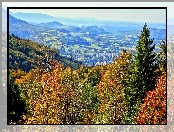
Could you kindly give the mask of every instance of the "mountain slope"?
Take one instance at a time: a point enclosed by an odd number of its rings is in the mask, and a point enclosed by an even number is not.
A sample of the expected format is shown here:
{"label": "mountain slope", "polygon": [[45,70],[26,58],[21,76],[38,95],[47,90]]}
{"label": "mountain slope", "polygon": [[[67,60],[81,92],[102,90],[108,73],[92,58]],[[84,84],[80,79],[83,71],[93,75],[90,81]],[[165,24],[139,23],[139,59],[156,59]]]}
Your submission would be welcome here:
{"label": "mountain slope", "polygon": [[48,29],[44,27],[35,26],[37,25],[30,24],[23,20],[18,19],[10,15],[9,16],[9,33],[12,34],[12,33],[16,35],[17,36],[19,36],[26,39],[31,39],[33,38],[33,34],[37,32],[42,32]]}
{"label": "mountain slope", "polygon": [[[44,23],[53,21],[57,21],[58,19],[57,18],[46,14],[38,13],[22,13],[20,12],[16,13],[10,12],[10,16],[11,15],[17,18],[28,22],[39,23]],[[35,19],[38,18],[40,19]]]}
{"label": "mountain slope", "polygon": [[45,68],[49,68],[50,66],[48,62],[50,59],[53,60],[55,59],[56,60],[63,64],[66,68],[68,66],[72,68],[72,69],[76,69],[80,67],[81,63],[77,61],[74,61],[70,59],[63,57],[59,55],[59,50],[53,49],[50,48],[37,43],[30,40],[25,39],[21,39],[17,37],[9,35],[9,66],[10,70],[11,68],[15,69],[19,68],[23,70],[28,71],[32,69],[33,68],[40,67]]}
{"label": "mountain slope", "polygon": [[[10,12],[10,16],[11,15],[19,19],[26,21],[30,23],[32,22],[33,23],[37,23],[37,24],[41,23],[45,23],[50,22],[57,21],[65,25],[72,26],[86,26],[99,25],[103,25],[103,23],[100,23],[100,21],[96,19],[92,18],[88,18],[78,17],[80,18],[76,17],[77,18],[70,17],[72,18],[68,17],[57,17],[51,16],[47,14],[37,13],[24,13],[20,12],[16,13]],[[40,19],[35,19],[38,18]]]}

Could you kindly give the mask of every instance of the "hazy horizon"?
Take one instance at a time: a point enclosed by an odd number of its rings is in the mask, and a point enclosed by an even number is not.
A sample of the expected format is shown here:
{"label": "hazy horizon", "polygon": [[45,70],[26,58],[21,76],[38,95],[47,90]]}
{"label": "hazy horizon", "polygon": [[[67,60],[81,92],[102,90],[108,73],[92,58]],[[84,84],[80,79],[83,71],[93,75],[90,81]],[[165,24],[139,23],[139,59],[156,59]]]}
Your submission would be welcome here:
{"label": "hazy horizon", "polygon": [[[22,13],[40,13],[52,16],[58,18],[58,17],[71,18],[84,18],[101,20],[114,21],[126,21],[143,22],[147,22],[162,23],[166,23],[166,10],[164,9],[10,9],[10,12],[17,13],[21,12]],[[145,16],[143,17],[142,18],[142,13]]]}

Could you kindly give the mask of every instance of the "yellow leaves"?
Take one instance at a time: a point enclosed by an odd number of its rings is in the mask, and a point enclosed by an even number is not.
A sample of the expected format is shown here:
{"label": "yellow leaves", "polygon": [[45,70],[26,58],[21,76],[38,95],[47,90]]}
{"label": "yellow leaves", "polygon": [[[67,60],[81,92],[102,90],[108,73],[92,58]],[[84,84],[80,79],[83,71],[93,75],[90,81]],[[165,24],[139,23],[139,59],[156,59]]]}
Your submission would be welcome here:
{"label": "yellow leaves", "polygon": [[[128,65],[129,65],[129,61],[126,62],[126,60],[128,60],[129,55],[125,56],[126,52],[119,57],[120,58],[115,58],[114,62],[112,64],[108,65],[100,80],[99,85],[97,85],[98,89],[98,97],[100,101],[100,105],[98,111],[99,111],[99,115],[102,115],[102,117],[100,120],[100,122],[114,122],[114,120],[119,120],[123,115],[126,109],[127,109],[124,101],[122,100],[125,100],[124,95],[124,85],[123,87],[122,82],[125,78],[126,80],[126,75],[123,74],[126,74]],[[113,113],[118,116],[113,117]],[[103,114],[106,114],[104,118],[103,115]],[[117,105],[117,107],[114,106]],[[115,110],[116,108],[116,112]],[[121,112],[120,110],[121,108]]]}
{"label": "yellow leaves", "polygon": [[11,69],[8,71],[11,72],[14,78],[20,79],[22,77],[20,76],[25,76],[27,73],[26,72],[19,69],[15,70]]}
{"label": "yellow leaves", "polygon": [[[29,105],[32,115],[37,121],[37,123],[52,124],[56,124],[63,123],[63,119],[68,124],[71,117],[73,121],[75,117],[72,116],[78,115],[77,117],[85,123],[96,122],[104,123],[108,123],[113,122],[114,118],[119,118],[123,116],[123,113],[126,108],[123,102],[124,98],[123,92],[122,91],[123,87],[120,82],[125,78],[124,73],[128,70],[123,68],[126,67],[125,62],[121,62],[125,59],[124,54],[121,58],[117,58],[117,63],[109,64],[102,66],[98,66],[91,68],[84,68],[82,65],[79,70],[74,71],[69,67],[63,70],[62,65],[58,63],[51,65],[55,65],[53,69],[49,71],[42,73],[39,69],[34,72],[30,72],[22,79],[24,82],[24,78],[29,82],[27,78],[31,80],[30,83],[33,84],[32,88],[30,89],[28,84],[29,91],[28,89],[27,91],[29,95],[29,100],[31,101],[26,101]],[[36,89],[38,83],[40,87]],[[111,117],[114,115],[119,115],[116,117]],[[99,115],[98,115],[94,112],[99,112]],[[100,117],[102,119],[94,119]],[[114,108],[117,108],[115,113]]]}
{"label": "yellow leaves", "polygon": [[34,111],[33,117],[34,115],[36,117],[41,115],[42,114],[38,111]]}
{"label": "yellow leaves", "polygon": [[70,67],[68,67],[63,71],[66,73],[71,73],[71,71],[72,71]]}
{"label": "yellow leaves", "polygon": [[38,82],[40,81],[40,74],[36,73],[38,72],[36,68],[36,70],[32,70],[27,73],[23,71],[19,70],[15,71],[13,71],[13,74],[15,74],[16,78],[15,82],[19,84],[24,84],[33,82],[32,83],[35,81]]}
{"label": "yellow leaves", "polygon": [[[60,123],[60,120],[58,116],[59,115],[63,116],[66,109],[67,108],[63,105],[68,105],[66,104],[67,98],[67,94],[70,101],[71,100],[74,98],[75,94],[75,93],[72,88],[71,83],[67,84],[65,83],[64,85],[63,79],[67,81],[68,82],[69,81],[69,77],[71,70],[71,68],[67,68],[63,71],[62,72],[61,65],[58,64],[53,71],[49,71],[39,76],[35,74],[38,74],[33,72],[28,73],[28,76],[30,77],[32,76],[40,78],[41,87],[38,92],[35,88],[28,89],[29,99],[31,101],[26,101],[29,106],[29,111],[33,112],[32,116],[38,121],[36,123],[44,124],[51,123],[56,124]],[[35,93],[40,92],[43,94],[42,95],[34,97]],[[29,122],[34,124],[33,119],[29,119],[32,120]],[[33,82],[30,82],[34,84],[38,82],[37,81]],[[54,115],[54,118],[51,117]],[[60,106],[62,107],[57,107]]]}
{"label": "yellow leaves", "polygon": [[49,119],[48,120],[48,124],[59,124],[59,122],[58,122],[56,118],[56,120],[53,118]]}

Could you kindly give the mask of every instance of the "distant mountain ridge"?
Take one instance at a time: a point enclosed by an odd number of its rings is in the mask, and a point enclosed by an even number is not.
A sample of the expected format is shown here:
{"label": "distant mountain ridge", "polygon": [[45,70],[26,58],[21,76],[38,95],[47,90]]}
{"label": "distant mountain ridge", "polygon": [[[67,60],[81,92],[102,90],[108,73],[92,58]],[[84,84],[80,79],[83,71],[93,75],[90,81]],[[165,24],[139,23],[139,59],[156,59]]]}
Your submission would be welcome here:
{"label": "distant mountain ridge", "polygon": [[38,32],[39,30],[39,32],[47,30],[47,28],[45,27],[41,27],[31,24],[29,24],[29,23],[25,21],[14,17],[15,16],[9,15],[9,34],[13,34],[11,33],[15,34],[15,35],[25,39],[30,39],[34,41],[36,40],[33,40],[33,34],[36,30]]}
{"label": "distant mountain ridge", "polygon": [[9,15],[9,21],[12,25],[12,23],[15,24],[30,24],[25,21],[20,19],[18,19],[16,18],[11,15]]}
{"label": "distant mountain ridge", "polygon": [[56,21],[52,21],[54,22],[50,22],[37,24],[37,26],[40,26],[50,28],[57,28],[63,26],[64,26],[64,25]]}
{"label": "distant mountain ridge", "polygon": [[19,19],[29,22],[38,23],[36,24],[43,23],[54,21],[58,21],[58,18],[45,14],[39,13],[22,13],[20,12],[16,13],[10,12],[10,16],[11,15]]}
{"label": "distant mountain ridge", "polygon": [[[45,22],[39,23],[29,22],[10,16],[10,34],[14,33],[13,34],[22,38],[28,39],[53,48],[59,49],[62,56],[66,56],[67,58],[71,58],[74,60],[80,60],[83,64],[88,65],[92,65],[100,61],[101,63],[104,59],[109,61],[106,63],[109,63],[114,55],[119,55],[122,48],[129,50],[135,46],[137,40],[141,30],[143,23],[136,22],[104,21],[91,20],[92,22],[90,26],[90,20],[85,18],[81,18],[80,20],[70,18],[66,20],[67,25],[63,22],[65,19],[58,21],[52,21],[44,23]],[[150,29],[150,34],[153,39],[154,37],[154,43],[158,46],[162,39],[166,38],[166,25],[162,23],[146,23]],[[97,53],[105,53],[111,53],[102,57]],[[82,26],[83,20],[85,22]],[[36,17],[32,19],[36,19]],[[75,26],[71,25],[75,24]],[[87,24],[88,26],[84,26]],[[21,14],[23,13],[18,13]]]}
{"label": "distant mountain ridge", "polygon": [[[59,17],[55,17],[50,15],[39,13],[22,13],[20,12],[16,13],[10,12],[10,16],[11,15],[19,19],[26,21],[30,23],[35,23],[37,24],[51,22],[56,21],[63,24],[63,25],[74,26],[85,26],[102,25],[104,24],[99,23],[99,20],[92,18],[87,18],[81,17],[75,18]],[[38,18],[40,19],[35,19]]]}
{"label": "distant mountain ridge", "polygon": [[[75,26],[68,26],[64,25],[61,23],[56,21],[44,23],[36,24],[32,24],[23,20],[16,18],[11,15],[9,15],[9,33],[12,34],[12,33],[15,34],[15,35],[25,39],[28,39],[39,42],[40,43],[45,43],[46,36],[50,36],[47,32],[51,30],[52,29],[54,30],[54,34],[61,33],[63,33],[68,34],[69,38],[71,36],[72,38],[71,32],[76,33],[84,33],[89,32],[93,34],[108,33],[104,29],[97,26],[85,26],[81,27]],[[77,42],[85,42],[86,44],[86,40],[83,40],[77,36],[77,38],[76,40],[78,40]],[[55,37],[57,36],[56,40],[59,41],[59,39],[57,35]],[[48,40],[46,44],[49,45],[50,43]],[[76,42],[75,40],[74,39],[74,43]],[[66,38],[67,40],[69,39],[67,38]],[[38,36],[40,37],[35,37]],[[43,35],[44,34],[46,35]]]}
{"label": "distant mountain ridge", "polygon": [[[135,22],[116,21],[100,20],[93,18],[89,18],[79,17],[75,18],[59,17],[55,17],[50,15],[39,13],[22,13],[20,12],[16,13],[10,12],[10,16],[11,15],[19,19],[26,21],[30,23],[35,23],[37,24],[51,22],[56,21],[63,24],[63,25],[72,26],[79,26],[77,27],[86,26],[95,26],[93,25],[101,27],[102,26],[107,26],[109,24],[111,25],[116,24],[114,25],[119,24],[126,24],[130,23],[135,24]],[[165,24],[161,23],[156,23],[155,25],[163,25],[162,28],[166,27],[165,26]],[[154,27],[154,23],[147,22],[149,26],[153,26]],[[137,24],[141,24],[139,25],[145,24],[141,22],[137,22]],[[35,19],[38,18],[40,19]]]}

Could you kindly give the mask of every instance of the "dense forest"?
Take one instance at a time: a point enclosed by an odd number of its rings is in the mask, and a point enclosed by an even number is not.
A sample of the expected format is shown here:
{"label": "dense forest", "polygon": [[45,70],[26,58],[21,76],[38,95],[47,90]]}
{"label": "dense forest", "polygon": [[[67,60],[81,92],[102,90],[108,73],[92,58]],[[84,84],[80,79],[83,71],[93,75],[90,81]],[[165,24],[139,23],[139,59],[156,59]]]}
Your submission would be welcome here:
{"label": "dense forest", "polygon": [[166,73],[167,67],[166,58],[167,54],[166,39],[162,40],[160,46],[161,50],[158,54],[154,51],[155,45],[150,37],[150,30],[145,23],[136,45],[136,52],[133,53],[123,50],[121,54],[115,58],[111,64],[106,64],[89,67],[85,67],[79,62],[69,59],[61,57],[58,50],[50,48],[28,40],[22,39],[13,35],[9,35],[9,62],[8,99],[8,124],[166,124],[167,120],[166,97]]}

